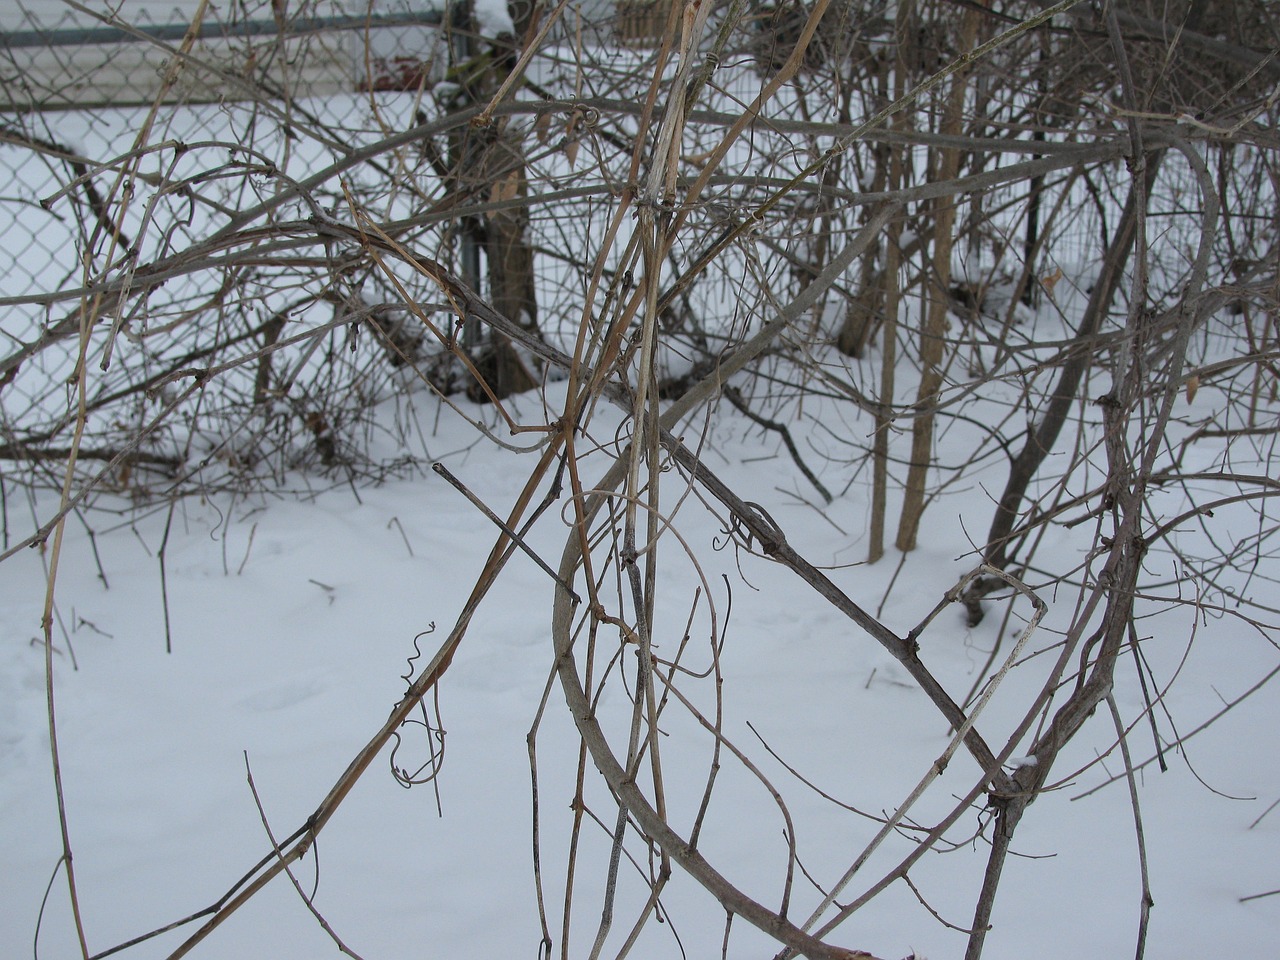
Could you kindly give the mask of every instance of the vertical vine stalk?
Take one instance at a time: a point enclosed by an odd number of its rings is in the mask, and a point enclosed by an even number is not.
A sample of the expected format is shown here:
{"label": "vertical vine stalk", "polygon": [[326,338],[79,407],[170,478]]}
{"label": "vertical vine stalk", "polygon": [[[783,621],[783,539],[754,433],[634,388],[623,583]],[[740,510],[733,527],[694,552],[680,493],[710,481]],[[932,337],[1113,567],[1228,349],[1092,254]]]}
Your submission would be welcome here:
{"label": "vertical vine stalk", "polygon": [[[892,415],[896,376],[898,324],[901,304],[902,222],[896,218],[888,224],[884,246],[885,257],[882,304],[884,312],[881,334],[882,349],[878,407],[875,412],[872,458],[872,489],[868,555],[868,563],[878,562],[883,556],[888,493],[890,441],[894,421]],[[914,0],[907,0],[898,6],[895,28],[895,51],[892,96],[894,101],[901,101],[906,93],[907,61],[913,47]],[[905,153],[909,148],[904,144],[890,144],[887,148],[889,153],[888,185],[891,192],[905,187]],[[893,116],[892,125],[897,131],[909,131],[911,124],[910,115],[904,112]]]}
{"label": "vertical vine stalk", "polygon": [[[920,379],[916,400],[917,409],[913,419],[911,452],[896,542],[899,551],[908,552],[915,549],[922,515],[927,504],[926,485],[932,465],[935,415],[933,411],[943,385],[950,298],[951,269],[956,213],[956,197],[948,195],[933,200],[933,255],[919,338]],[[969,98],[969,72],[961,69],[953,75],[939,132],[945,136],[958,136],[963,130],[964,114]],[[943,149],[930,179],[944,183],[959,176],[964,152],[957,148]],[[971,5],[964,11],[958,44],[964,57],[974,47],[980,20],[977,8]]]}
{"label": "vertical vine stalk", "polygon": [[[657,813],[666,820],[666,802],[662,771],[652,653],[652,631],[658,563],[660,457],[655,365],[662,270],[665,251],[669,244],[670,216],[666,209],[674,199],[688,101],[684,93],[696,80],[694,54],[706,26],[712,5],[708,0],[687,0],[680,22],[679,64],[667,110],[660,125],[647,179],[639,200],[637,215],[643,277],[639,359],[633,389],[631,416],[633,435],[630,447],[625,488],[622,562],[631,592],[637,646],[637,683],[627,763],[628,777],[636,777],[640,761],[647,753]],[[596,960],[609,930],[617,872],[627,821],[627,806],[619,799],[618,819],[610,858],[609,883],[605,895],[605,913],[590,957]],[[644,542],[640,545],[638,514],[642,499],[646,506]],[[670,872],[667,852],[659,845],[662,875]],[[644,560],[643,583],[639,565],[642,555]]]}

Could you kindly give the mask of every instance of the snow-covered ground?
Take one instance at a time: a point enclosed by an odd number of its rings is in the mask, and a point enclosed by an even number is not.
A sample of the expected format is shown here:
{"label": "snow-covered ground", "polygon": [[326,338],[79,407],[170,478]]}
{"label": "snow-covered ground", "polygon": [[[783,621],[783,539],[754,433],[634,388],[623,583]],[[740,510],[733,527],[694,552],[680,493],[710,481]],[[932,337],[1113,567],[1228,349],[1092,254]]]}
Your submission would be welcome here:
{"label": "snow-covered ground", "polygon": [[[299,828],[402,694],[416,639],[427,660],[455,621],[497,530],[447,482],[425,468],[421,475],[355,491],[341,484],[300,498],[179,503],[164,550],[172,653],[167,655],[159,557],[169,513],[154,508],[134,518],[95,511],[69,523],[57,585],[54,680],[67,816],[88,946],[94,954],[211,905],[271,849],[246,770],[277,840]],[[436,781],[406,791],[392,776],[385,751],[319,838],[316,907],[353,952],[373,958],[536,956],[540,937],[532,859],[528,736],[551,672],[550,576],[518,554],[473,623],[438,691],[446,756]],[[750,754],[788,803],[802,866],[822,885],[832,884],[876,830],[876,823],[818,797],[765,752],[751,727],[797,772],[841,801],[878,816],[899,804],[948,743],[947,728],[895,661],[783,568],[726,547],[722,524],[693,497],[680,507],[676,529],[697,555],[720,615],[733,611],[722,629],[726,735]],[[1266,687],[1168,757],[1167,774],[1148,764],[1138,778],[1154,901],[1147,957],[1273,958],[1280,939],[1280,896],[1241,900],[1280,887],[1280,811],[1258,819],[1280,795],[1280,700]],[[1058,764],[1062,787],[1035,802],[1018,832],[984,955],[993,959],[1132,955],[1141,890],[1131,805],[1124,779],[1080,797],[1124,768],[1117,751],[1075,776],[1114,743],[1112,720],[1101,710]],[[31,548],[4,563],[0,583],[0,956],[69,957],[78,954],[63,875],[48,742],[40,623],[49,551]],[[925,542],[897,571],[897,555],[863,566],[866,492],[857,484],[820,513],[785,451],[727,409],[712,420],[707,462],[744,496],[766,507],[796,548],[899,633],[917,623],[972,563],[964,529],[984,528],[991,506],[980,488],[952,495],[929,509]],[[1275,668],[1275,646],[1231,617],[1167,613],[1139,625],[1157,685],[1178,677],[1156,718],[1164,738],[1187,734]],[[738,765],[725,761],[699,849],[746,892],[776,906],[787,859],[783,823],[769,794]],[[555,683],[536,737],[544,896],[558,956],[578,740]],[[336,949],[287,880],[279,878],[194,950],[195,957],[312,958]],[[886,957],[958,957],[966,937],[933,918],[900,882],[842,927],[835,940]],[[528,461],[476,439],[473,428],[445,410],[427,450],[502,516],[519,493]],[[648,923],[631,957],[719,956],[725,913],[705,891],[678,871],[662,897],[669,923]],[[967,925],[988,849],[976,809],[957,825],[953,852],[928,855],[911,873],[920,894],[947,923]],[[960,700],[986,661],[1000,617],[969,631],[956,608],[945,611],[921,637],[924,660]],[[705,783],[711,740],[685,714],[671,708],[662,748],[674,825],[687,830]],[[604,830],[588,821],[578,850],[570,956],[587,956],[599,919],[609,846]],[[1037,659],[1015,670],[979,724],[997,744],[1043,676]],[[693,599],[693,579],[672,545],[663,556],[674,585],[658,652],[674,650]],[[912,813],[918,824],[943,815],[975,777],[963,753]],[[636,918],[645,888],[624,860],[611,956]],[[851,900],[913,847],[910,836],[890,839],[840,899]],[[529,543],[554,566],[568,529],[557,506],[532,531]],[[55,507],[7,493],[8,537],[19,538]],[[728,957],[769,957],[777,949],[740,920],[733,925]],[[196,924],[126,950],[125,957],[166,957]],[[395,764],[412,769],[427,758],[427,734],[409,727]],[[616,812],[588,762],[586,802],[611,829]],[[1128,723],[1142,712],[1141,690],[1125,670],[1116,697]],[[798,876],[791,915],[800,920],[821,898]],[[1135,764],[1152,755],[1145,721],[1130,736]],[[294,870],[305,891],[316,885],[317,859],[309,854]],[[695,627],[690,668],[707,666],[705,627]],[[609,458],[585,460],[587,487]],[[610,441],[607,415],[592,425],[597,439]],[[666,503],[674,504],[681,480],[672,473]],[[519,402],[529,417],[540,413],[531,396]],[[546,388],[554,411],[564,386]]]}
{"label": "snow-covered ground", "polygon": [[[516,503],[537,454],[519,456],[481,437],[469,421],[494,415],[458,399],[462,416],[419,392],[388,401],[369,430],[372,463],[398,463],[384,484],[288,472],[288,451],[279,458],[287,489],[272,495],[265,470],[242,496],[221,479],[204,498],[114,501],[108,493],[69,519],[55,584],[52,672],[68,829],[89,953],[98,954],[214,905],[266,856],[306,821],[453,627],[498,535],[495,525],[428,465],[440,462],[501,517]],[[427,709],[363,776],[294,874],[336,935],[362,958],[540,956],[530,744],[536,757],[538,855],[553,957],[562,948],[567,873],[574,874],[568,957],[588,958],[601,919],[617,805],[587,759],[582,835],[572,835],[580,742],[553,669],[551,576],[518,552],[478,611]],[[740,889],[775,910],[783,896],[790,837],[799,861],[788,916],[801,923],[840,877],[949,745],[951,732],[899,663],[790,572],[736,545],[724,523],[674,469],[662,474],[662,509],[675,517],[660,546],[656,655],[674,658],[689,626],[685,668],[707,671],[715,638],[723,680],[682,674],[677,686],[709,717],[723,692],[723,733],[783,798],[790,826],[762,781],[725,752],[697,848]],[[1259,553],[1210,571],[1215,591],[1202,596],[1172,555],[1153,545],[1137,622],[1160,741],[1169,770],[1159,772],[1142,686],[1127,650],[1114,691],[1137,775],[1153,902],[1147,958],[1275,958],[1280,938],[1279,893],[1280,834],[1280,699],[1266,682],[1279,667],[1275,626],[1260,631],[1242,617],[1278,607],[1267,517],[1236,503],[1205,521],[1223,554],[1254,543]],[[900,636],[920,622],[976,560],[1008,464],[996,442],[1021,437],[1019,392],[1068,335],[1092,277],[1057,247],[1060,313],[1020,311],[1002,381],[950,384],[935,455],[944,489],[928,509],[920,549],[867,566],[870,419],[815,394],[776,409],[836,500],[825,508],[779,441],[722,402],[705,420],[698,410],[680,431],[719,477],[778,522],[793,547]],[[1112,718],[1103,706],[1057,761],[1046,792],[1020,823],[983,955],[991,960],[1132,956],[1142,895],[1133,810]],[[79,956],[64,875],[50,752],[42,623],[53,541],[0,563],[0,956]],[[916,890],[896,881],[830,938],[884,958],[962,956],[989,848],[991,814],[973,807],[909,873]],[[977,723],[989,743],[1001,745],[1041,687],[1080,588],[1047,582],[1082,564],[1093,531],[1049,527],[1028,580],[1051,610]],[[778,945],[737,919],[726,942],[724,909],[678,869],[629,956],[646,960],[772,957]],[[279,877],[193,950],[194,957],[304,959],[337,951],[288,879]],[[920,636],[923,661],[961,703],[1011,650],[1029,608],[994,600],[985,622],[970,630],[959,607],[947,607]],[[704,796],[715,740],[674,700],[659,725],[669,822],[687,835]],[[962,749],[837,900],[851,903],[916,848],[919,832],[946,817],[981,774]],[[79,276],[53,254],[75,250],[51,234],[53,214],[28,203],[11,234],[31,286],[4,291],[17,295],[69,285]],[[598,716],[615,743],[625,745],[635,676],[630,647],[600,633]],[[98,157],[127,151],[137,113],[57,114],[57,136]],[[21,408],[23,378],[7,387],[10,417],[61,416],[69,355],[50,350],[21,368],[43,390]],[[621,868],[613,930],[600,956],[616,956],[648,895],[646,849],[632,831]],[[579,444],[582,487],[593,488],[631,429],[601,403]],[[0,474],[5,550],[45,523],[59,505]],[[1199,425],[1233,427],[1228,374],[1180,400],[1174,445]],[[723,278],[694,292],[713,323],[753,325],[764,311]],[[1184,469],[1274,475],[1261,440],[1251,459],[1200,444],[1179,451]],[[572,528],[563,497],[526,536],[530,547],[554,568]],[[564,381],[509,402],[522,424],[549,424],[566,405]],[[209,106],[182,115],[208,125],[208,144],[183,149],[193,166],[241,135]],[[856,364],[813,349],[816,361],[872,396],[879,356]],[[129,958],[168,957],[199,925],[199,919],[118,953]],[[549,337],[571,347],[578,304],[565,295],[544,312]],[[53,194],[58,176],[28,163],[10,192],[39,199]],[[392,773],[427,765],[443,744],[443,766],[433,781],[406,790]],[[295,179],[332,158],[315,142],[290,147]],[[29,340],[46,314],[4,315],[6,335]],[[579,289],[568,265],[542,264],[544,288]],[[1152,490],[1152,517],[1176,515],[1183,489]],[[1082,402],[1080,450],[1097,441],[1098,409]],[[541,158],[547,183],[579,169],[553,151]],[[406,100],[388,99],[385,114],[402,130],[414,114]],[[184,419],[173,415],[164,452],[184,451]],[[894,436],[893,489],[909,453],[906,433]],[[895,399],[913,400],[917,375],[903,363]],[[783,291],[785,266],[761,247],[772,282]],[[676,344],[662,343],[672,373],[689,372]],[[990,344],[962,357],[976,369],[995,362]],[[615,612],[628,610],[625,588],[608,581]],[[784,394],[796,369],[774,358]],[[604,230],[589,218],[575,224],[586,238]],[[208,234],[198,215],[190,237]]]}

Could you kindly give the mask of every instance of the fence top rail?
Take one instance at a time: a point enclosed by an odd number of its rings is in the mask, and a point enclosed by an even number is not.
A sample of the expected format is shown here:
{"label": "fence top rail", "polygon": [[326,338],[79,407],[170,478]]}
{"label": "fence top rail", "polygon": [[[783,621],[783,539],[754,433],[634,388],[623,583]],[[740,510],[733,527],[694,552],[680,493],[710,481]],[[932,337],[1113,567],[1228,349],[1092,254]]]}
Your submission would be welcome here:
{"label": "fence top rail", "polygon": [[[440,9],[428,9],[416,12],[406,12],[297,18],[281,24],[274,20],[247,20],[230,23],[213,22],[202,24],[197,34],[199,39],[236,39],[283,34],[290,37],[329,31],[423,25],[438,26],[443,22],[444,14]],[[131,26],[128,30],[112,26],[33,29],[14,31],[0,31],[0,48],[23,48],[101,45],[159,40],[182,40],[191,26],[181,22],[176,23]]]}

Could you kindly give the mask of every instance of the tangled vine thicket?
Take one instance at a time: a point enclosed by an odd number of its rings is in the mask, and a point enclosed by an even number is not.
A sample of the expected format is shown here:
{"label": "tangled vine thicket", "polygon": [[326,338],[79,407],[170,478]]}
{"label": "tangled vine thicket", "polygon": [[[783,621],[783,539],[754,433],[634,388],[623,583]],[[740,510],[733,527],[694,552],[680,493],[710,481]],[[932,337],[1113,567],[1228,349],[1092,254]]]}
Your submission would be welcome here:
{"label": "tangled vine thicket", "polygon": [[[581,740],[574,834],[585,827],[585,771],[598,771],[616,808],[594,816],[611,838],[613,865],[595,946],[623,955],[655,916],[672,870],[694,876],[728,913],[775,937],[783,958],[869,956],[836,944],[842,922],[909,875],[922,856],[958,843],[975,811],[989,846],[968,929],[968,959],[980,957],[1010,844],[1030,805],[1063,774],[1054,761],[1100,706],[1114,712],[1119,742],[1142,718],[1120,716],[1110,692],[1121,670],[1145,683],[1136,618],[1185,603],[1240,619],[1274,642],[1280,335],[1277,176],[1280,15],[1256,0],[961,3],[940,0],[776,2],[459,3],[400,18],[375,4],[250,0],[217,8],[203,1],[176,33],[70,2],[92,70],[27,30],[5,47],[0,153],[13,178],[0,207],[16,258],[4,282],[0,387],[0,498],[57,490],[60,504],[27,531],[5,510],[5,556],[56,537],[69,517],[205,494],[327,482],[366,485],[428,465],[420,433],[442,404],[455,408],[528,479],[465,606],[399,704],[309,819],[195,922],[180,957],[310,847],[355,783],[442,681],[475,611],[501,588],[504,566],[557,500],[569,520],[560,559],[536,558],[555,579],[554,668]],[[724,639],[710,584],[671,582],[663,565],[713,547],[681,542],[669,508],[688,490],[721,518],[734,548],[773,559],[897,660],[953,732],[945,752],[904,801],[889,800],[874,838],[800,920],[792,907],[793,848],[780,902],[762,903],[702,854],[698,841],[722,763],[757,772],[753,751],[721,729],[718,659]],[[940,606],[903,636],[865,609],[752,498],[718,477],[701,433],[707,409],[726,405],[781,442],[819,501],[867,491],[866,559],[916,549],[923,518],[976,477],[991,491],[989,526],[972,534],[971,573],[954,586],[921,584]],[[943,686],[922,656],[918,637],[949,603],[1020,626],[1011,651],[995,650],[967,696]],[[667,811],[659,729],[665,711],[688,713],[714,753],[696,817],[680,824]],[[1033,650],[1041,677],[1014,724],[983,724],[983,707]],[[685,615],[709,633],[705,673],[653,647],[654,631]],[[644,903],[626,934],[611,930],[618,857],[646,865]],[[911,811],[953,760],[967,778],[947,815],[918,824]],[[94,73],[125,62],[147,87],[93,103]],[[601,406],[619,407],[627,425],[615,445],[589,440]],[[540,895],[545,955],[569,956],[570,882],[559,943]],[[896,865],[871,881],[858,874],[875,850],[906,835]],[[954,429],[973,439],[965,463],[938,463],[939,437]],[[1057,593],[1074,598],[1049,639],[1038,624]],[[555,380],[564,402],[520,404]],[[603,707],[605,686],[626,690]]]}

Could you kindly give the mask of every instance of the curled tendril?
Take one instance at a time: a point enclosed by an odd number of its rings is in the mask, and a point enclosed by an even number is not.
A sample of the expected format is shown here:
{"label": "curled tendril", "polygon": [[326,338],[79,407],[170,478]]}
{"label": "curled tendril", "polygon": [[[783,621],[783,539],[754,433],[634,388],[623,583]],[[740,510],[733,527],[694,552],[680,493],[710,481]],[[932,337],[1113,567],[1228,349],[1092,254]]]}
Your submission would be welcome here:
{"label": "curled tendril", "polygon": [[415,662],[421,658],[422,652],[419,645],[419,641],[426,636],[432,635],[436,629],[436,625],[435,621],[431,621],[426,629],[418,634],[413,638],[414,654],[406,659],[406,664],[409,670],[400,677],[408,684],[412,685],[413,677],[416,671]]}
{"label": "curled tendril", "polygon": [[[438,698],[433,698],[434,716],[429,715],[425,703],[420,702],[417,708],[421,716],[406,718],[392,735],[394,742],[389,759],[390,770],[397,783],[406,788],[430,782],[436,778],[443,768],[446,734],[440,715]],[[405,739],[401,732],[408,727],[420,727],[425,732],[428,746],[428,758],[414,769],[399,764],[397,758]],[[401,677],[411,688],[416,670],[415,664],[422,656],[419,642],[423,637],[433,634],[437,625],[432,620],[427,629],[413,637],[414,654],[406,659],[408,669]]]}

